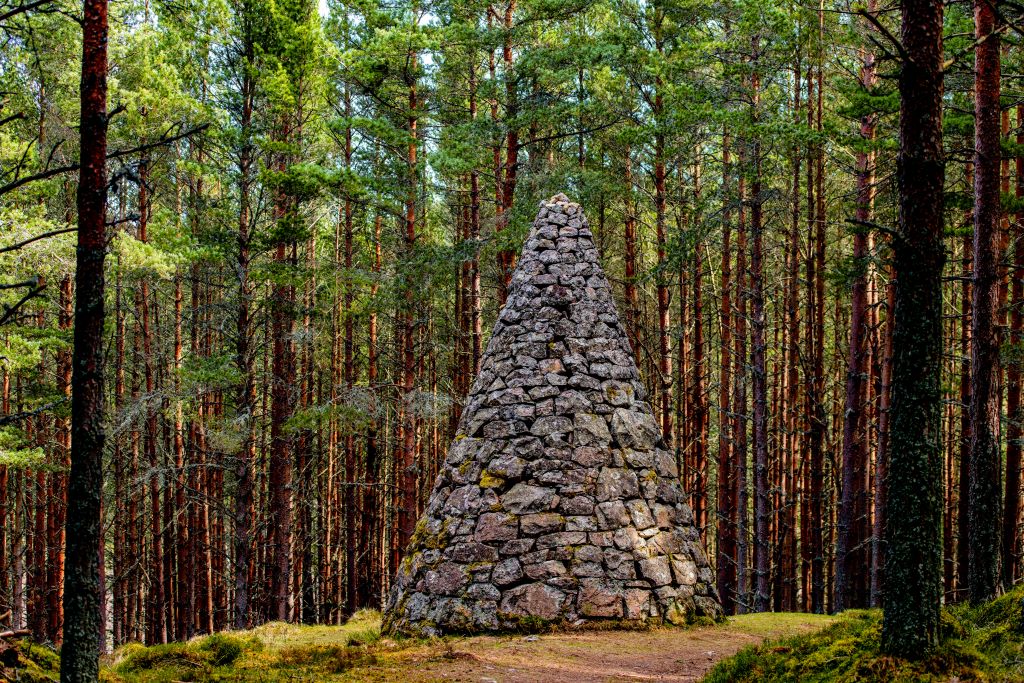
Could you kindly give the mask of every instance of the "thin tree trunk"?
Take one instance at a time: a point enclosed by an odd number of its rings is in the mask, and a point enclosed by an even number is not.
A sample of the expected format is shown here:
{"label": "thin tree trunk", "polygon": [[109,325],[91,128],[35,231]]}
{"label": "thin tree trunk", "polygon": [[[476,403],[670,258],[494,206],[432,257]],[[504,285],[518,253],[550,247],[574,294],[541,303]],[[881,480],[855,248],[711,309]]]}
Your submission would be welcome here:
{"label": "thin tree trunk", "polygon": [[634,197],[631,147],[627,145],[625,150],[624,207],[624,273],[626,329],[634,354],[638,356],[641,350],[640,341],[640,331],[639,308],[636,279],[637,275],[637,221]]}
{"label": "thin tree trunk", "polygon": [[[767,393],[766,326],[763,262],[763,230],[761,184],[761,146],[757,132],[749,142],[751,158],[750,265],[751,309],[751,360],[753,415],[754,480],[755,498],[754,521],[754,568],[755,580],[754,611],[760,612],[769,610],[770,590],[770,509],[768,478],[768,404]],[[751,77],[751,120],[755,125],[759,119],[760,87],[760,76],[756,69]],[[752,45],[753,61],[757,63],[760,48],[758,39],[754,38]]]}
{"label": "thin tree trunk", "polygon": [[[867,269],[868,243],[867,224],[871,221],[874,195],[874,154],[866,148],[858,149],[856,160],[857,225],[854,235],[853,253],[855,274],[852,284],[850,324],[843,425],[841,498],[836,531],[836,571],[833,598],[833,609],[838,612],[851,607],[864,607],[866,597],[856,590],[864,565],[864,550],[867,546],[864,519],[867,513],[867,451],[863,424],[865,359],[867,351],[868,325]],[[876,82],[874,53],[862,49],[859,85],[863,91],[870,92]],[[875,138],[876,116],[872,111],[861,118],[860,135],[864,145],[870,144]],[[871,0],[867,8],[869,14],[875,11],[875,1]]]}
{"label": "thin tree trunk", "polygon": [[[294,412],[295,353],[292,339],[294,327],[294,286],[275,282],[271,296],[273,303],[271,332],[272,344],[271,439],[268,480],[270,500],[268,509],[272,552],[269,569],[272,612],[275,619],[285,621],[290,618],[289,601],[289,588],[291,573],[292,499],[291,501],[293,440],[285,427]],[[295,265],[295,244],[282,242],[277,245],[276,261],[286,267]],[[286,220],[292,209],[283,206],[287,200],[282,197],[277,200],[282,203],[278,208],[278,220]]]}
{"label": "thin tree trunk", "polygon": [[[379,592],[382,586],[379,576],[383,571],[383,541],[380,531],[380,519],[385,501],[379,490],[379,477],[380,469],[378,439],[380,425],[375,417],[371,417],[367,430],[365,462],[364,528],[360,538],[362,542],[360,556],[364,559],[360,573],[365,585],[362,591],[370,604],[379,604]],[[367,383],[372,396],[377,397],[380,389],[378,382],[378,326],[376,309],[371,307],[367,324]],[[370,291],[371,299],[375,299],[379,289],[378,279],[382,266],[381,239],[382,216],[378,214],[374,219],[374,225],[372,243],[374,248],[373,283]]]}
{"label": "thin tree trunk", "polygon": [[[503,34],[502,55],[503,59],[506,97],[505,110],[506,140],[503,173],[498,176],[502,184],[500,195],[501,210],[496,230],[500,232],[507,229],[511,218],[518,175],[519,136],[518,123],[515,119],[519,116],[518,86],[514,63],[513,42],[514,15],[516,8],[516,0],[507,0],[503,21]],[[499,255],[499,304],[504,305],[506,299],[514,265],[515,254],[507,249],[502,249]]]}
{"label": "thin tree trunk", "polygon": [[251,128],[254,86],[249,67],[254,57],[254,48],[248,36],[244,48],[245,54],[240,123],[242,146],[239,153],[239,211],[237,245],[238,300],[236,314],[235,364],[238,374],[237,399],[237,411],[241,425],[241,441],[235,461],[236,490],[234,500],[234,603],[233,626],[238,629],[248,628],[251,623],[249,577],[252,546],[253,467],[256,455],[255,432],[256,395],[251,344],[250,308],[253,292],[249,277],[250,267],[250,188],[252,164]]}
{"label": "thin tree trunk", "polygon": [[[69,458],[71,444],[70,425],[65,418],[55,418],[55,429],[57,438],[60,472],[53,472],[53,490],[51,494],[51,515],[50,524],[54,531],[51,547],[54,556],[51,562],[50,593],[51,597],[50,614],[50,629],[53,642],[61,643],[63,628],[62,589],[64,582],[66,555],[65,514],[67,503],[67,483],[64,473],[70,462]],[[60,282],[58,327],[63,331],[71,330],[73,321],[73,302],[72,279],[66,275]],[[57,356],[57,372],[60,392],[67,398],[71,397],[72,362],[70,350],[61,350]],[[6,495],[5,487],[0,487],[0,495]]]}
{"label": "thin tree trunk", "polygon": [[749,574],[748,491],[748,410],[747,316],[749,293],[749,276],[746,257],[748,245],[747,228],[747,199],[745,169],[749,157],[746,139],[740,139],[738,146],[740,150],[739,161],[738,200],[739,208],[736,251],[736,286],[737,308],[735,318],[735,345],[733,356],[735,360],[733,408],[734,412],[733,439],[733,453],[736,475],[736,493],[737,573],[738,612],[743,613],[751,611]]}
{"label": "thin tree trunk", "polygon": [[873,533],[872,538],[873,547],[871,573],[871,607],[882,607],[884,584],[885,546],[884,541],[887,510],[886,481],[889,457],[889,436],[891,415],[891,387],[894,322],[893,318],[895,287],[891,278],[886,288],[886,314],[883,353],[881,364],[881,389],[879,401],[875,476]]}
{"label": "thin tree trunk", "polygon": [[[344,441],[346,481],[344,498],[346,538],[345,542],[346,552],[346,610],[350,615],[360,606],[357,601],[356,558],[356,549],[358,542],[356,525],[357,483],[358,478],[356,445],[353,430],[348,428]],[[354,333],[352,281],[353,253],[353,208],[351,199],[346,193],[341,216],[344,228],[344,264],[345,280],[343,300],[344,312],[344,383],[347,392],[351,395],[355,380],[354,351]],[[344,161],[347,169],[351,167],[352,157],[352,129],[346,126]],[[347,87],[344,93],[346,118],[351,117],[351,99]]]}
{"label": "thin tree trunk", "polygon": [[720,315],[720,362],[719,385],[717,525],[717,545],[716,580],[719,596],[726,614],[734,614],[736,610],[737,586],[736,525],[733,519],[736,513],[735,475],[732,451],[732,406],[730,402],[732,362],[732,297],[731,250],[732,213],[729,209],[732,171],[729,134],[727,130],[723,134],[722,186],[725,203],[722,213],[722,247]]}
{"label": "thin tree trunk", "polygon": [[[14,596],[12,589],[12,583],[10,575],[10,555],[8,551],[8,543],[15,540],[14,526],[9,519],[10,510],[8,504],[10,473],[7,466],[0,466],[0,608],[11,608],[6,619],[8,625],[13,629],[16,618],[13,613]],[[5,369],[2,372],[2,388],[0,388],[0,409],[4,415],[10,414],[10,397],[11,379],[9,370]],[[17,516],[17,506],[12,512]],[[0,622],[6,621],[0,618]]]}
{"label": "thin tree trunk", "polygon": [[[956,593],[955,598],[960,599],[967,595],[969,518],[968,508],[970,472],[971,422],[970,418],[971,392],[971,365],[969,361],[971,354],[971,304],[973,284],[969,274],[973,269],[973,237],[969,234],[963,238],[963,277],[960,298],[960,348],[961,354],[959,392],[960,422],[958,450],[959,451],[957,500]],[[967,173],[969,179],[973,179],[973,166],[968,166]]]}
{"label": "thin tree trunk", "polygon": [[[1007,409],[1006,480],[1002,524],[1002,586],[1007,590],[1011,587],[1019,574],[1020,543],[1018,533],[1020,518],[1022,439],[1022,420],[1021,384],[1022,376],[1020,362],[1010,362],[1007,368]],[[1024,213],[1015,215],[1013,240],[1014,258],[1010,274],[1013,304],[1010,309],[1010,346],[1018,347],[1024,338],[1024,234],[1021,227],[1024,222]],[[1018,199],[1024,197],[1024,156],[1017,156],[1015,160],[1016,187],[1015,194]],[[1016,141],[1018,145],[1024,145],[1024,105],[1016,105],[1017,131]]]}
{"label": "thin tree trunk", "polygon": [[[698,239],[694,246],[691,313],[693,324],[691,355],[692,359],[690,395],[690,438],[687,443],[691,446],[695,477],[689,492],[694,500],[693,511],[702,538],[706,541],[707,511],[708,409],[705,376],[705,355],[703,309],[703,242]],[[694,168],[694,206],[701,206],[700,165]],[[695,230],[701,229],[694,225]]]}
{"label": "thin tree trunk", "polygon": [[[796,498],[801,446],[800,385],[799,377],[801,333],[799,315],[799,294],[800,190],[801,160],[799,146],[794,144],[792,151],[792,202],[789,231],[786,238],[786,274],[784,304],[784,322],[787,341],[783,348],[785,396],[785,407],[782,415],[783,425],[782,449],[788,475],[786,513],[787,532],[796,544]],[[811,562],[809,525],[802,519],[801,532],[800,573],[804,590],[804,601],[809,606],[810,586],[810,566]],[[794,122],[800,124],[801,78],[802,70],[798,54],[793,67]],[[792,550],[793,582],[787,594],[787,609],[795,609],[796,561],[796,547]]]}
{"label": "thin tree trunk", "polygon": [[[467,392],[473,380],[479,372],[482,355],[482,307],[479,251],[480,229],[480,183],[479,172],[475,167],[470,173],[470,205],[468,235],[473,244],[473,254],[469,262],[469,289],[467,306],[470,318],[471,348],[471,361],[470,365],[471,377],[466,387]],[[477,118],[477,65],[474,54],[474,60],[470,65],[470,117],[474,122]]]}
{"label": "thin tree trunk", "polygon": [[[146,394],[143,398],[145,421],[144,450],[149,467],[150,523],[150,562],[148,572],[150,587],[149,607],[148,642],[168,643],[167,597],[165,593],[165,584],[163,530],[163,519],[161,507],[161,489],[160,464],[158,456],[158,427],[156,410],[151,404],[155,396],[156,388],[153,361],[154,356],[152,331],[150,321],[150,295],[148,281],[143,279],[137,296],[145,387]],[[139,242],[148,243],[148,220],[150,211],[148,187],[148,162],[144,160],[139,163]]]}
{"label": "thin tree trunk", "polygon": [[[404,549],[412,535],[416,519],[417,498],[416,421],[412,403],[416,374],[414,309],[415,297],[411,274],[407,274],[404,289],[404,309],[401,314],[402,330],[401,365],[400,456],[397,461],[400,475],[401,504],[399,509],[398,536],[395,561],[397,567],[398,555]],[[404,224],[404,241],[407,254],[412,255],[416,244],[417,200],[419,188],[417,162],[418,143],[417,139],[418,103],[415,73],[418,68],[416,51],[410,51],[409,58],[411,79],[408,90],[408,127],[409,141],[407,153],[408,180],[409,184]]]}
{"label": "thin tree trunk", "polygon": [[[654,177],[657,253],[657,297],[659,344],[658,367],[659,412],[662,431],[667,444],[671,447],[673,438],[673,420],[672,405],[673,383],[670,335],[671,331],[669,282],[666,270],[667,228],[666,220],[667,208],[666,181],[666,140],[662,86],[660,75],[656,81],[652,115],[655,127],[654,168]],[[661,33],[661,18],[655,31],[656,46],[659,54],[664,55],[664,45]]]}
{"label": "thin tree trunk", "polygon": [[977,603],[994,597],[999,583],[1000,459],[1000,427],[1001,397],[999,389],[999,315],[1000,217],[1000,50],[995,8],[986,0],[975,0],[975,35],[979,42],[975,52],[974,258],[971,330],[971,372],[972,388],[970,405],[971,427],[970,469],[967,495],[968,531],[968,587],[971,601]]}

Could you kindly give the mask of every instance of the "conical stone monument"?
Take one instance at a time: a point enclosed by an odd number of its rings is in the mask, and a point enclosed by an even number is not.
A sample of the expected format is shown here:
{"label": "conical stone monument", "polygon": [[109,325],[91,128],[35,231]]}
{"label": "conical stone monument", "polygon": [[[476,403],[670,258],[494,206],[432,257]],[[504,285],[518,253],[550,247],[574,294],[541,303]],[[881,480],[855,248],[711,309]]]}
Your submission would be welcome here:
{"label": "conical stone monument", "polygon": [[385,632],[423,635],[509,630],[562,622],[663,619],[677,623],[692,615],[719,616],[721,609],[709,565],[680,485],[675,455],[667,449],[639,378],[638,370],[581,207],[560,194],[543,203],[512,278],[508,299],[498,318],[452,444],[388,597],[384,620]]}

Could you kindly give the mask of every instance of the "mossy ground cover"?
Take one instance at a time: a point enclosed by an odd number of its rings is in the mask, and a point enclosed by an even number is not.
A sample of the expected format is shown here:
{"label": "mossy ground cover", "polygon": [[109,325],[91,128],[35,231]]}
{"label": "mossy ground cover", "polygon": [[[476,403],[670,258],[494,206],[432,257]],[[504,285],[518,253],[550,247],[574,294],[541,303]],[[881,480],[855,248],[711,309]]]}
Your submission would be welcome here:
{"label": "mossy ground cover", "polygon": [[882,614],[877,610],[847,612],[833,624],[819,631],[785,638],[746,648],[715,666],[706,676],[705,683],[787,682],[814,683],[847,683],[869,681],[888,683],[946,683],[950,681],[1024,681],[1024,586],[981,606],[957,605],[944,609],[942,619],[942,642],[936,650],[918,661],[909,661],[887,656],[880,649]]}
{"label": "mossy ground cover", "polygon": [[0,683],[16,682],[21,683],[47,683],[59,680],[59,670],[60,662],[58,654],[50,648],[34,643],[29,638],[23,638],[10,641],[16,651],[14,656],[6,663],[14,666],[0,665]]}
{"label": "mossy ground cover", "polygon": [[[701,620],[686,627],[651,625],[626,629],[607,624],[561,629],[548,628],[533,636],[526,633],[433,639],[393,639],[380,636],[380,614],[363,611],[343,626],[307,626],[273,623],[251,630],[200,637],[188,642],[154,646],[126,645],[104,659],[101,680],[107,683],[169,683],[177,681],[255,683],[345,683],[351,681],[421,683],[440,681],[478,682],[488,678],[505,683],[559,683],[566,680],[627,681],[639,678],[666,681],[695,681],[717,660],[761,640],[817,631],[834,622],[834,617],[802,614],[749,614],[716,624]],[[33,678],[26,677],[24,668],[18,681],[56,681],[58,658],[52,650],[23,642],[34,650]]]}
{"label": "mossy ground cover", "polygon": [[279,623],[271,623],[249,631],[219,633],[185,642],[145,647],[137,644],[126,645],[105,660],[100,680],[109,683],[169,683],[181,681],[216,682],[338,681],[365,680],[362,676],[351,677],[352,670],[376,663],[378,650],[385,657],[384,652],[395,649],[380,642],[380,614],[371,610],[357,614],[343,626],[304,626]]}

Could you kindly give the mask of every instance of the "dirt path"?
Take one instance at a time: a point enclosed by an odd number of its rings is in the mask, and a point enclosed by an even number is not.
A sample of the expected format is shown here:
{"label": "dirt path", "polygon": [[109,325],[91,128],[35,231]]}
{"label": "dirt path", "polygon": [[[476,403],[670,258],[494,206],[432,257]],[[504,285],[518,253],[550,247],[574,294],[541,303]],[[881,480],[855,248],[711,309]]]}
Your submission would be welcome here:
{"label": "dirt path", "polygon": [[801,614],[767,614],[738,617],[721,626],[685,629],[665,628],[645,632],[615,631],[570,633],[522,637],[482,637],[456,640],[439,647],[414,648],[384,667],[367,667],[365,680],[379,679],[402,683],[444,681],[464,683],[571,683],[649,681],[681,683],[699,680],[713,664],[747,646],[764,640],[819,629],[831,622],[829,617]]}

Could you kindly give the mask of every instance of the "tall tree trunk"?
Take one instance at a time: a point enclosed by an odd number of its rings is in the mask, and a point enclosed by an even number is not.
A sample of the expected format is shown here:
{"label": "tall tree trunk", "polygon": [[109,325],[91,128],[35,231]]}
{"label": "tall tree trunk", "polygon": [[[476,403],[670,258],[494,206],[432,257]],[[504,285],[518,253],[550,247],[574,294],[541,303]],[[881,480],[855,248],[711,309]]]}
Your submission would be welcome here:
{"label": "tall tree trunk", "polygon": [[[345,509],[346,549],[346,612],[350,614],[360,607],[357,601],[356,554],[358,539],[356,524],[357,484],[358,479],[356,446],[353,429],[347,428],[344,442],[346,481],[344,500]],[[353,288],[352,272],[353,262],[353,205],[350,197],[346,194],[343,204],[341,217],[344,228],[344,258],[345,280],[343,300],[344,312],[344,385],[350,397],[355,381],[354,349]],[[347,125],[345,132],[344,162],[347,170],[352,165],[352,129]],[[346,120],[351,116],[351,99],[347,87],[344,93]]]}
{"label": "tall tree trunk", "polygon": [[[407,273],[405,277],[403,310],[401,314],[402,327],[401,378],[400,456],[396,462],[400,477],[401,504],[399,510],[397,552],[402,552],[411,538],[416,520],[418,475],[416,457],[416,420],[412,403],[416,374],[414,309],[415,305],[415,296],[411,273]],[[417,80],[415,73],[418,68],[416,51],[409,51],[408,117],[407,121],[409,140],[407,151],[408,186],[404,227],[404,241],[406,254],[411,257],[416,245],[417,201],[419,188],[417,162],[418,141],[417,137],[418,111]]]}
{"label": "tall tree trunk", "polygon": [[[13,613],[13,595],[11,590],[10,567],[10,554],[8,550],[8,543],[14,539],[13,529],[14,525],[9,518],[11,511],[8,503],[10,472],[7,466],[0,466],[0,609],[8,608],[7,618],[0,621],[6,621],[8,625],[13,628],[16,618]],[[10,400],[11,378],[9,370],[5,369],[2,372],[2,386],[0,386],[0,410],[5,415],[10,414]],[[18,512],[15,505],[12,515],[16,518]]]}
{"label": "tall tree trunk", "polygon": [[624,273],[626,329],[634,353],[640,362],[639,356],[641,349],[639,340],[641,326],[636,279],[637,275],[637,220],[633,186],[632,153],[631,147],[627,145],[625,150],[624,205]]}
{"label": "tall tree trunk", "polygon": [[[761,192],[761,146],[758,132],[754,131],[750,140],[751,188],[750,255],[751,319],[751,359],[753,414],[754,482],[755,495],[754,523],[754,559],[755,591],[753,607],[758,612],[769,610],[770,588],[770,508],[768,478],[768,402],[767,393],[766,324],[763,261],[763,212]],[[755,67],[751,80],[751,123],[756,125],[759,119],[760,89],[760,76]],[[759,58],[759,40],[755,37],[752,44],[752,59],[756,65]]]}
{"label": "tall tree trunk", "polygon": [[[836,532],[836,566],[832,609],[839,611],[852,607],[864,607],[866,597],[855,589],[864,566],[864,549],[867,545],[865,518],[867,514],[867,452],[863,422],[865,361],[867,349],[868,327],[867,267],[868,245],[867,223],[871,221],[874,195],[874,154],[865,147],[858,150],[856,158],[856,192],[857,200],[853,252],[855,273],[852,285],[850,323],[843,424],[841,495]],[[862,48],[859,87],[869,94],[876,82],[874,53]],[[877,116],[872,112],[861,117],[860,136],[865,146],[874,141]],[[876,3],[871,0],[866,11],[874,13]]]}
{"label": "tall tree trunk", "polygon": [[[654,162],[654,177],[657,253],[657,296],[659,341],[658,370],[659,414],[663,434],[667,444],[671,447],[673,438],[672,387],[673,381],[670,337],[671,331],[669,282],[666,265],[667,247],[666,140],[663,86],[660,76],[656,80],[652,115],[655,127]],[[655,31],[658,54],[664,55],[664,45],[661,33],[661,23],[664,19],[660,18]]]}
{"label": "tall tree trunk", "polygon": [[[66,478],[64,474],[69,464],[70,446],[70,425],[65,418],[57,418],[54,425],[57,438],[60,471],[53,473],[53,490],[51,496],[51,515],[50,524],[54,531],[51,547],[54,556],[51,562],[50,592],[50,631],[53,642],[60,643],[62,639],[63,617],[61,594],[64,579],[66,555],[65,513],[67,504]],[[58,327],[66,332],[71,329],[73,321],[73,302],[72,279],[66,275],[60,282]],[[58,386],[62,395],[71,398],[72,362],[70,350],[61,350],[57,355]],[[0,487],[0,496],[6,496],[5,487]]]}
{"label": "tall tree trunk", "polygon": [[873,546],[871,572],[871,607],[881,607],[884,589],[885,535],[887,508],[886,481],[889,457],[889,440],[891,413],[891,385],[893,348],[894,306],[895,287],[891,278],[886,288],[886,314],[883,353],[881,361],[880,395],[879,399],[874,496],[873,500],[874,512],[872,542]]}
{"label": "tall tree trunk", "polygon": [[[378,604],[381,585],[379,576],[384,570],[383,546],[380,531],[380,520],[385,501],[379,490],[380,467],[378,439],[380,426],[375,416],[371,416],[367,429],[365,459],[364,525],[361,535],[360,555],[363,559],[360,575],[364,585],[362,592],[370,604]],[[376,309],[371,306],[367,324],[367,383],[372,396],[377,397],[380,389],[378,382],[378,326]],[[378,292],[378,280],[382,265],[381,232],[382,218],[379,214],[374,217],[372,242],[374,251],[373,273],[374,277],[370,290],[371,300],[375,300]]]}
{"label": "tall tree trunk", "polygon": [[[183,404],[179,397],[175,399],[174,406],[173,442],[174,446],[174,463],[176,475],[175,490],[175,552],[177,560],[176,589],[176,626],[175,639],[182,640],[190,638],[194,632],[195,592],[194,574],[195,570],[194,553],[190,536],[191,530],[190,517],[193,510],[186,500],[187,480]],[[174,395],[180,397],[181,389],[179,380],[183,358],[182,329],[182,282],[180,273],[176,273],[174,284],[174,352],[173,361]]]}
{"label": "tall tree trunk", "polygon": [[79,186],[77,200],[78,219],[75,317],[72,380],[72,414],[71,467],[68,484],[67,557],[64,592],[65,630],[61,661],[61,683],[93,683],[99,677],[99,656],[102,645],[101,588],[98,550],[102,542],[101,509],[103,482],[103,359],[105,226],[106,222],[106,146],[107,0],[85,0],[83,16],[83,51],[81,81],[80,133],[81,137]]}
{"label": "tall tree trunk", "polygon": [[[1002,528],[1002,581],[1004,589],[1010,589],[1019,573],[1020,542],[1018,532],[1020,517],[1021,473],[1022,450],[1021,445],[1023,420],[1020,383],[1022,379],[1020,362],[1010,362],[1007,371],[1007,418],[1006,475]],[[1010,312],[1010,344],[1017,348],[1024,340],[1024,248],[1024,231],[1020,228],[1024,220],[1024,214],[1018,213],[1015,218],[1013,239],[1014,257],[1010,275],[1012,286],[1012,304]],[[1018,155],[1015,160],[1016,187],[1015,193],[1018,200],[1024,197],[1024,156]],[[1024,145],[1024,105],[1016,105],[1017,131],[1016,141],[1018,145]]]}
{"label": "tall tree trunk", "polygon": [[909,58],[903,61],[899,79],[901,107],[897,169],[900,232],[893,245],[896,278],[890,438],[886,527],[886,604],[881,641],[887,653],[912,658],[923,656],[938,643],[942,586],[942,464],[940,410],[941,406],[940,371],[942,361],[941,280],[945,257],[942,238],[945,164],[942,137],[943,53],[942,46],[943,4],[937,0],[905,0],[902,6],[901,42]]}
{"label": "tall tree trunk", "polygon": [[[691,425],[688,445],[692,450],[695,476],[690,491],[693,501],[693,511],[702,539],[706,538],[707,523],[708,413],[705,373],[705,352],[703,298],[703,242],[698,238],[694,246],[692,286],[691,290],[693,327],[691,355],[690,418]],[[700,178],[700,165],[694,168],[694,206],[700,206],[701,183]],[[700,231],[702,226],[694,226],[694,230]]]}
{"label": "tall tree trunk", "polygon": [[737,587],[736,528],[733,518],[736,512],[735,475],[732,451],[732,406],[730,402],[732,362],[731,352],[732,338],[732,313],[731,250],[732,214],[730,210],[732,170],[729,133],[724,131],[722,145],[722,181],[725,204],[722,213],[722,243],[720,321],[720,364],[719,383],[717,527],[717,541],[716,580],[719,596],[726,614],[734,614],[736,609]]}
{"label": "tall tree trunk", "polygon": [[[807,469],[799,464],[802,460],[798,457],[801,447],[800,382],[799,378],[801,333],[799,315],[799,294],[800,288],[799,267],[800,219],[801,199],[800,194],[801,158],[799,145],[794,144],[791,152],[792,182],[790,228],[786,237],[785,267],[784,324],[787,340],[783,347],[785,398],[782,444],[783,458],[788,475],[786,513],[787,532],[796,544],[796,489],[800,471]],[[800,578],[804,591],[803,609],[808,609],[810,593],[810,566],[813,558],[810,552],[809,514],[801,514]],[[798,126],[801,121],[801,66],[798,54],[793,69],[793,101],[794,121]],[[795,587],[786,594],[793,601],[787,604],[787,609],[795,609]],[[795,566],[797,553],[795,547],[792,553]],[[796,571],[794,566],[794,584]]]}
{"label": "tall tree trunk", "polygon": [[[501,184],[500,198],[501,210],[496,228],[500,232],[508,227],[514,204],[514,198],[518,176],[519,134],[517,118],[519,114],[518,83],[514,62],[513,43],[514,16],[516,8],[516,0],[507,0],[503,18],[503,35],[502,52],[506,93],[505,114],[506,139],[503,172],[499,177]],[[506,299],[514,265],[515,254],[507,249],[502,249],[499,255],[499,304],[504,305]]]}
{"label": "tall tree trunk", "polygon": [[234,501],[234,611],[232,623],[236,629],[246,629],[251,624],[249,571],[251,566],[253,498],[253,470],[256,454],[255,432],[256,392],[250,335],[252,334],[250,314],[253,292],[250,280],[250,190],[252,163],[251,129],[254,87],[249,66],[254,58],[254,48],[250,40],[245,46],[245,64],[243,77],[240,125],[242,146],[239,153],[239,211],[237,245],[238,300],[236,314],[235,345],[235,364],[239,382],[236,388],[237,411],[241,424],[241,439],[234,467],[236,486]]}
{"label": "tall tree trunk", "polygon": [[[809,357],[805,372],[804,407],[804,420],[807,432],[803,451],[809,464],[809,508],[811,520],[821,520],[811,525],[811,610],[817,614],[826,611],[826,576],[827,560],[824,528],[828,523],[824,495],[824,457],[823,446],[824,430],[822,397],[821,390],[823,379],[821,375],[822,355],[819,331],[815,328],[824,304],[818,300],[818,282],[822,280],[819,275],[815,236],[817,231],[816,175],[821,169],[817,162],[818,150],[813,145],[808,151],[806,179],[807,227],[808,236],[805,260],[805,268],[807,287],[805,302],[805,340]],[[814,67],[809,66],[807,70],[808,96],[807,126],[813,128],[815,120],[815,108],[811,104],[815,97]]]}
{"label": "tall tree trunk", "polygon": [[999,531],[1001,467],[1000,436],[1001,397],[999,390],[999,316],[1000,217],[1000,44],[994,6],[986,0],[976,0],[974,5],[977,46],[975,52],[974,258],[971,331],[971,358],[972,388],[970,406],[971,428],[970,467],[967,495],[968,529],[968,587],[971,601],[977,603],[994,597],[998,586],[1000,545]]}
{"label": "tall tree trunk", "polygon": [[[479,252],[480,230],[480,172],[474,167],[470,175],[470,198],[468,236],[472,242],[473,253],[469,263],[469,286],[467,307],[469,311],[471,342],[470,370],[471,374],[466,387],[467,393],[475,377],[479,372],[482,355],[482,306]],[[477,64],[475,60],[470,64],[470,117],[474,122],[477,118]]]}
{"label": "tall tree trunk", "polygon": [[736,362],[736,368],[733,374],[734,393],[733,398],[734,423],[732,429],[733,458],[736,475],[736,508],[735,513],[737,541],[737,592],[739,599],[738,612],[743,613],[751,611],[749,573],[748,480],[748,396],[747,331],[749,288],[749,276],[746,257],[748,248],[746,175],[745,170],[749,157],[745,136],[738,142],[739,152],[737,193],[739,209],[738,214],[736,254],[736,289],[737,307],[735,317],[735,344],[733,356]]}
{"label": "tall tree trunk", "polygon": [[[956,521],[957,525],[956,566],[956,598],[959,599],[967,595],[969,518],[968,510],[970,471],[971,424],[970,411],[972,386],[970,381],[971,373],[971,304],[973,284],[970,274],[973,270],[973,235],[966,235],[963,239],[963,277],[960,298],[960,346],[961,358],[967,361],[960,361],[959,392],[960,422],[958,450],[958,477]],[[968,179],[973,182],[973,166],[967,166]]]}
{"label": "tall tree trunk", "polygon": [[[153,341],[151,322],[150,294],[148,280],[142,279],[137,297],[137,305],[142,346],[143,369],[146,394],[143,399],[145,421],[144,450],[150,470],[148,478],[150,502],[150,563],[147,571],[150,584],[148,634],[148,643],[168,643],[167,597],[165,591],[163,520],[161,505],[161,490],[160,463],[158,455],[158,427],[156,410],[152,403],[156,394]],[[148,186],[149,180],[148,163],[144,158],[139,165],[139,242],[148,243],[148,223],[150,208]]]}
{"label": "tall tree trunk", "polygon": [[[289,591],[291,572],[292,516],[292,459],[294,443],[286,423],[294,413],[295,352],[293,343],[294,319],[294,285],[276,282],[272,289],[271,337],[272,343],[271,435],[268,479],[269,493],[269,530],[272,555],[269,568],[272,617],[283,622],[290,618]],[[295,242],[277,244],[276,261],[286,268],[295,265]],[[278,207],[278,220],[288,220],[292,209],[283,205]],[[287,202],[284,198],[278,198],[282,203]]]}

